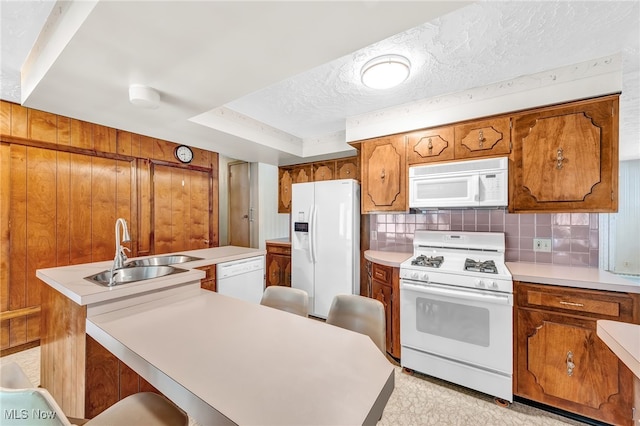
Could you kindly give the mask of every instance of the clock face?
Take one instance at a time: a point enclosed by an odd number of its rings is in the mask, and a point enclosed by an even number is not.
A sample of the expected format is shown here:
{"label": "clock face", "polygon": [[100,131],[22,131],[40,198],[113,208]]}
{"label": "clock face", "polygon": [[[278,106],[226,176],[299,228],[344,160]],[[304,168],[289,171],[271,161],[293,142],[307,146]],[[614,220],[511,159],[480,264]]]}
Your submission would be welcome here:
{"label": "clock face", "polygon": [[187,163],[191,162],[193,158],[193,154],[192,150],[188,147],[184,145],[181,145],[176,148],[175,153],[176,158],[183,163]]}

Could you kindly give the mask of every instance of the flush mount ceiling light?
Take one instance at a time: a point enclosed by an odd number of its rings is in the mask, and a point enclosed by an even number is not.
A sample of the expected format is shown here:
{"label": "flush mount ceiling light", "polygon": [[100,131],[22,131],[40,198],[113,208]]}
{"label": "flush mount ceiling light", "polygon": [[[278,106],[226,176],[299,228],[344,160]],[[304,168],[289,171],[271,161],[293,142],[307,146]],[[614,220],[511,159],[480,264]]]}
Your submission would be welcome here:
{"label": "flush mount ceiling light", "polygon": [[129,99],[130,103],[137,107],[150,109],[154,109],[158,108],[160,101],[160,95],[158,91],[150,87],[138,84],[133,84],[129,86]]}
{"label": "flush mount ceiling light", "polygon": [[363,67],[361,73],[361,80],[365,86],[375,89],[387,89],[396,86],[404,81],[408,78],[410,71],[410,63],[408,59],[403,56],[391,54],[377,57],[370,60]]}

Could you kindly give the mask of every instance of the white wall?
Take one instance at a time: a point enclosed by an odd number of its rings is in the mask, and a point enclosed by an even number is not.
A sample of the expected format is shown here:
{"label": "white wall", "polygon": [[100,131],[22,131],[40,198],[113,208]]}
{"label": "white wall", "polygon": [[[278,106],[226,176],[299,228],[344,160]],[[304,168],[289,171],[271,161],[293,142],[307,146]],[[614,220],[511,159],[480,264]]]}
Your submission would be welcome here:
{"label": "white wall", "polygon": [[[252,189],[254,186],[254,175],[256,178],[257,209],[255,217],[257,218],[257,235],[256,248],[265,249],[265,240],[285,237],[289,237],[289,214],[278,214],[278,167],[276,166],[260,163],[252,163]],[[253,237],[252,235],[252,247],[253,245]]]}
{"label": "white wall", "polygon": [[618,213],[600,215],[605,219],[601,221],[601,261],[603,268],[619,274],[640,275],[640,223],[640,182],[640,160],[619,162],[619,208]]}

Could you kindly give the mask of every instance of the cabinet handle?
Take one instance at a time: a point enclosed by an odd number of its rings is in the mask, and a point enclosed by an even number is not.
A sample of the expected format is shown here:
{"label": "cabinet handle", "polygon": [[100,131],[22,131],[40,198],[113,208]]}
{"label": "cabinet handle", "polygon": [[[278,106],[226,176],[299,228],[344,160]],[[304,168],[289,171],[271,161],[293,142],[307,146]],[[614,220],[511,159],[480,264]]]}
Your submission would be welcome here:
{"label": "cabinet handle", "polygon": [[565,305],[579,307],[584,307],[584,304],[580,303],[570,302],[562,301],[558,302],[562,305]]}
{"label": "cabinet handle", "polygon": [[483,135],[483,130],[479,130],[478,134],[479,148],[483,148],[483,143],[485,140],[484,136]]}
{"label": "cabinet handle", "polygon": [[573,355],[572,351],[568,351],[567,356],[566,362],[567,366],[567,372],[568,376],[572,376],[575,365],[573,362]]}
{"label": "cabinet handle", "polygon": [[432,141],[432,137],[428,138],[428,154],[431,155],[432,155],[433,146]]}
{"label": "cabinet handle", "polygon": [[385,178],[385,169],[383,168],[381,172],[381,179],[384,180]]}
{"label": "cabinet handle", "polygon": [[556,165],[556,169],[558,169],[559,170],[563,168],[563,162],[565,159],[565,157],[563,155],[563,150],[562,148],[558,148],[557,151]]}

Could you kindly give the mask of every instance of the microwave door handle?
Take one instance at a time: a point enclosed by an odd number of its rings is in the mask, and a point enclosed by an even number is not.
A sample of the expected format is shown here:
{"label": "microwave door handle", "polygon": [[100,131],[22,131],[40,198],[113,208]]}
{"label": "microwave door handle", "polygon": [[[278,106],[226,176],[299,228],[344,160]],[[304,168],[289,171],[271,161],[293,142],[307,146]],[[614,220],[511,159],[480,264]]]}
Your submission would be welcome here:
{"label": "microwave door handle", "polygon": [[473,203],[474,202],[480,204],[480,178],[479,174],[475,174],[471,176],[472,194]]}

